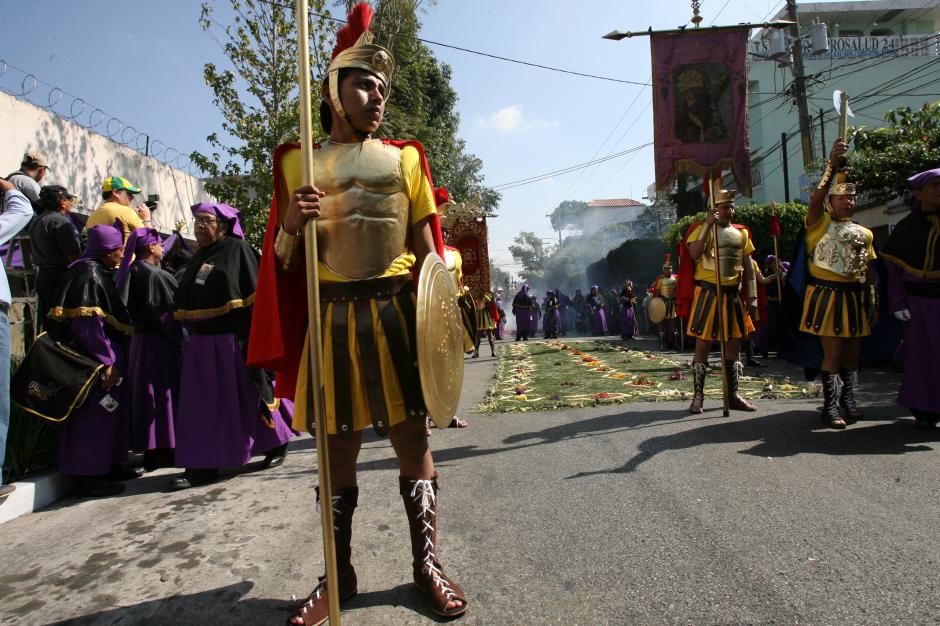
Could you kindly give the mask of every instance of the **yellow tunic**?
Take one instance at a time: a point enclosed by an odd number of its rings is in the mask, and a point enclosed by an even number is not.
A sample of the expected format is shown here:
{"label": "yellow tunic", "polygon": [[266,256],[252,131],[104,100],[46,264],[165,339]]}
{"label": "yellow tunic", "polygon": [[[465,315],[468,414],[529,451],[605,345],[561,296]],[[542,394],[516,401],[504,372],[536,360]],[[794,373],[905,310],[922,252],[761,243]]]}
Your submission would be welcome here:
{"label": "yellow tunic", "polygon": [[[723,229],[719,226],[719,236],[721,244],[722,286],[729,288],[722,290],[724,328],[722,332],[723,339],[742,339],[756,330],[741,298],[740,289],[744,262],[750,263],[750,255],[755,249],[746,230],[729,225]],[[688,335],[705,340],[718,340],[717,294],[714,288],[704,288],[696,283],[687,332]],[[714,261],[711,252],[707,251],[695,264],[694,279],[710,285],[715,285]],[[705,237],[705,223],[698,225],[690,234],[686,242],[697,241]],[[727,253],[735,248],[734,258],[728,257]]]}
{"label": "yellow tunic", "polygon": [[[408,223],[414,225],[437,212],[433,192],[422,165],[420,155],[414,147],[406,146],[400,150],[400,163],[404,192],[409,201]],[[375,346],[378,354],[386,409],[390,427],[407,418],[407,410],[388,343],[375,300],[370,303]],[[347,323],[350,358],[350,400],[353,418],[353,429],[358,431],[372,425],[372,420],[361,356],[359,350],[354,307],[349,305]],[[327,303],[321,310],[321,318],[323,361],[324,401],[330,434],[337,434],[336,420],[336,402],[332,374],[333,351],[331,325],[334,303]],[[302,186],[301,155],[299,148],[284,153],[281,163],[282,180],[276,181],[283,204],[281,211],[285,214],[290,191]],[[309,339],[308,333],[299,367],[293,426],[296,430],[307,430],[307,378]],[[408,274],[416,260],[413,250],[406,250],[395,259],[380,276],[387,277]],[[321,284],[351,282],[338,275],[320,261],[319,274]],[[368,241],[350,241],[348,245],[368,245]],[[397,304],[392,301],[401,319],[401,311]]]}

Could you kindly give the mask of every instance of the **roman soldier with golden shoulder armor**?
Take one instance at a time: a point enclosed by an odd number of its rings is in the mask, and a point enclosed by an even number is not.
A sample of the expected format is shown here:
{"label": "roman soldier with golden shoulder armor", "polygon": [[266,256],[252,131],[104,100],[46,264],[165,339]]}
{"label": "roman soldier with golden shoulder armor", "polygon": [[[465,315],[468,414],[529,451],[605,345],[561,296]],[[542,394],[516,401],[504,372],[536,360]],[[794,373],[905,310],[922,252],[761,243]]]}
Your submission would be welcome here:
{"label": "roman soldier with golden shoulder armor", "polygon": [[[463,355],[451,349],[451,335],[438,346],[439,372],[418,370],[422,332],[416,321],[422,310],[417,310],[413,277],[420,266],[434,273],[429,283],[440,285],[437,256],[444,253],[431,179],[423,149],[417,142],[383,140],[372,137],[382,123],[394,64],[390,52],[372,42],[370,5],[361,2],[350,11],[347,25],[340,29],[323,87],[319,121],[330,137],[312,150],[315,188],[304,181],[299,145],[280,146],[274,156],[275,195],[265,245],[249,355],[257,365],[279,372],[278,386],[296,386],[295,428],[307,428],[306,412],[317,392],[308,389],[310,331],[322,333],[322,400],[328,441],[316,444],[329,446],[332,494],[319,494],[332,509],[339,598],[342,603],[357,593],[357,576],[351,562],[352,519],[358,500],[356,469],[364,429],[370,426],[390,439],[400,466],[399,488],[410,527],[414,581],[434,613],[451,619],[467,611],[466,594],[443,570],[438,543],[438,476],[427,443],[425,425],[426,406],[439,399],[422,395],[424,377],[438,377],[462,368]],[[306,223],[314,217],[319,255],[319,291],[322,310],[321,329],[307,329],[303,244]],[[325,577],[290,617],[289,624],[320,625],[329,618]],[[457,330],[448,310],[446,333]]]}
{"label": "roman soldier with golden shoulder armor", "polygon": [[[713,342],[721,340],[725,342],[725,357],[724,370],[727,377],[728,407],[733,410],[756,411],[755,407],[740,395],[737,384],[744,368],[739,359],[742,340],[755,330],[751,320],[757,305],[756,280],[751,259],[754,248],[748,229],[741,225],[733,224],[735,191],[716,189],[714,193],[714,207],[708,210],[705,221],[692,225],[683,243],[694,266],[694,276],[691,270],[683,270],[680,280],[694,281],[694,293],[690,309],[687,334],[697,339],[693,361],[693,397],[689,412],[698,414],[703,412],[704,390],[708,358]],[[720,279],[720,303],[716,280]],[[716,267],[716,248],[720,267]],[[746,289],[747,307],[743,297]],[[714,238],[717,224],[717,243]],[[721,318],[718,313],[720,305],[722,312]],[[720,179],[716,179],[715,185],[720,184]],[[724,322],[720,329],[719,319]]]}
{"label": "roman soldier with golden shoulder armor", "polygon": [[[851,220],[856,207],[856,185],[845,181],[845,174],[836,171],[849,147],[840,137],[833,145],[825,171],[811,199],[805,222],[805,238],[809,279],[805,293],[800,327],[802,331],[819,337],[824,355],[821,371],[824,399],[822,421],[833,428],[844,429],[848,422],[862,418],[854,395],[857,379],[861,338],[870,334],[872,324],[877,320],[878,294],[875,274],[869,262],[875,258],[872,232]],[[839,378],[843,382],[837,394]],[[840,406],[845,412],[845,417],[839,413]]]}
{"label": "roman soldier with golden shoulder armor", "polygon": [[674,349],[679,349],[679,322],[676,311],[677,276],[673,271],[671,260],[671,254],[665,253],[662,267],[663,273],[656,278],[652,286],[653,296],[647,303],[647,314],[650,322],[657,325],[660,338],[661,349],[669,348]]}

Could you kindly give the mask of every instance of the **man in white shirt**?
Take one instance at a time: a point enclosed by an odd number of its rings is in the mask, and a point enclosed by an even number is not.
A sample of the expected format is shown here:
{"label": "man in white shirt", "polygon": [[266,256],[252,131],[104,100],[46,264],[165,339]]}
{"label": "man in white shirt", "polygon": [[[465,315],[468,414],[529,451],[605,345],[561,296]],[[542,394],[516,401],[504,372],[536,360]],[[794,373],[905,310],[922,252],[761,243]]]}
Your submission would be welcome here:
{"label": "man in white shirt", "polygon": [[[6,274],[0,272],[0,501],[16,488],[12,485],[3,485],[2,469],[5,453],[10,413],[10,395],[9,391],[10,375],[10,352],[11,346],[8,313],[12,298]],[[9,181],[0,179],[0,191],[3,197],[5,209],[0,216],[0,245],[5,244],[28,224],[33,215],[32,207],[28,198]]]}

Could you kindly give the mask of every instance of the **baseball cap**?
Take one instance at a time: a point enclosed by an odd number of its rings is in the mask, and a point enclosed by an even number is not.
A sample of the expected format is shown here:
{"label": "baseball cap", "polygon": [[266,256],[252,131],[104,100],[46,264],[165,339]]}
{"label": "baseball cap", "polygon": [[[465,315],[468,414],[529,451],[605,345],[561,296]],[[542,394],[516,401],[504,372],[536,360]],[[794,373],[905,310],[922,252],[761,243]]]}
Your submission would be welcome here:
{"label": "baseball cap", "polygon": [[40,193],[40,199],[43,200],[47,199],[54,200],[58,200],[64,198],[77,199],[76,195],[70,193],[66,187],[59,185],[48,185],[42,187]]}
{"label": "baseball cap", "polygon": [[121,177],[113,176],[104,180],[102,187],[102,192],[108,192],[120,189],[125,190],[133,194],[139,194],[143,191],[131,183],[126,179]]}
{"label": "baseball cap", "polygon": [[30,149],[25,152],[22,161],[22,165],[33,167],[44,167],[49,168],[49,162],[47,157],[42,153],[37,150]]}

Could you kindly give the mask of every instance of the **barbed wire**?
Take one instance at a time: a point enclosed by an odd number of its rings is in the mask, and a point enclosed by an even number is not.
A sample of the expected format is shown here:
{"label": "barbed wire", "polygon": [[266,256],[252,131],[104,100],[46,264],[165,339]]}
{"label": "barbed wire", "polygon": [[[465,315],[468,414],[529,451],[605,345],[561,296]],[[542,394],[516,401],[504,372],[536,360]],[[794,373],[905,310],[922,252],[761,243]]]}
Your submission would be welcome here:
{"label": "barbed wire", "polygon": [[203,174],[188,155],[127,123],[80,97],[40,79],[36,75],[0,58],[0,90],[18,99],[39,107],[63,119],[159,161],[164,164],[187,172],[197,177]]}

